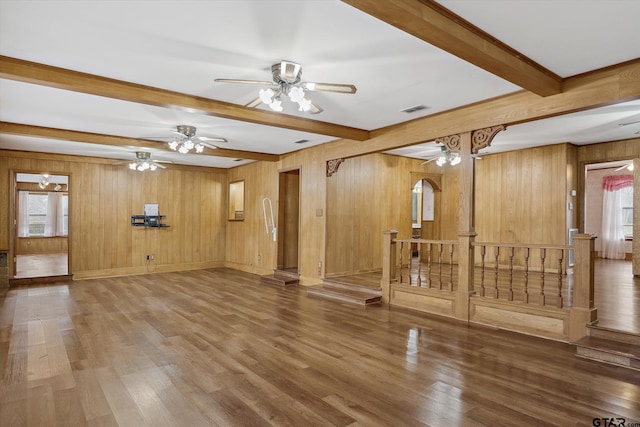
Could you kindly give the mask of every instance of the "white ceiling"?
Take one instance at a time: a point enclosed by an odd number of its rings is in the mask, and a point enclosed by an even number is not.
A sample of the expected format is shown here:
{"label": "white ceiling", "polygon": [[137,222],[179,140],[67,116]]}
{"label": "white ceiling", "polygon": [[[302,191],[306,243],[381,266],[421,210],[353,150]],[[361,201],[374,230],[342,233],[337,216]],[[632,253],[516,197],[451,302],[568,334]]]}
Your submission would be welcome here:
{"label": "white ceiling", "polygon": [[[7,56],[242,105],[257,97],[258,86],[213,82],[215,78],[270,80],[270,65],[286,58],[303,65],[303,80],[353,84],[359,89],[355,95],[313,92],[309,97],[325,110],[313,119],[371,130],[520,90],[516,86],[336,0],[258,1],[112,1],[0,0],[0,54]],[[563,78],[640,57],[639,1],[629,0],[474,0],[439,0],[441,4]],[[242,122],[173,109],[150,106],[13,81],[0,79],[0,121],[138,138],[168,137],[178,124],[196,125],[199,135],[227,138],[224,148],[280,154],[331,141],[332,137]],[[513,127],[497,135],[490,150],[494,152],[562,142],[582,144],[635,137],[640,125],[618,126],[622,122],[640,121],[640,100]],[[116,147],[0,134],[0,148],[85,155],[119,159],[133,159],[136,147]],[[185,164],[227,168],[250,162],[215,156],[185,155],[147,149],[155,159]],[[420,157],[429,154],[433,144],[393,151],[397,154]],[[399,110],[422,103],[430,108],[408,116]],[[284,105],[287,114],[308,116]],[[292,143],[302,138],[310,141],[302,145]]]}

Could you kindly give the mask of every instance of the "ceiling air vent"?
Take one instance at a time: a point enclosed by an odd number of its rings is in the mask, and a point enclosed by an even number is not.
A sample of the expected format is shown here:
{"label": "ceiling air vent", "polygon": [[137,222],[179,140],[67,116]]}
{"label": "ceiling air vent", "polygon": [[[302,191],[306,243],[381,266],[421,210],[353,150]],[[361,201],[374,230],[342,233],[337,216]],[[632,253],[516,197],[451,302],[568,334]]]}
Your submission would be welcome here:
{"label": "ceiling air vent", "polygon": [[293,142],[295,144],[302,144],[310,141],[306,139],[301,139]]}
{"label": "ceiling air vent", "polygon": [[429,107],[426,106],[422,104],[418,104],[420,105],[416,105],[399,111],[406,113],[412,113],[429,108]]}

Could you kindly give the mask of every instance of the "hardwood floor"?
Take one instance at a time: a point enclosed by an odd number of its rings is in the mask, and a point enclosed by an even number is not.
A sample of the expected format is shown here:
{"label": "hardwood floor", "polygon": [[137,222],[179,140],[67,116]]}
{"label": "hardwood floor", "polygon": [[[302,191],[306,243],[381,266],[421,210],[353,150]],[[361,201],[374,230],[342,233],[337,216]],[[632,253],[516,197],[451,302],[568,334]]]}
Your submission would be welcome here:
{"label": "hardwood floor", "polygon": [[64,275],[68,274],[68,253],[51,253],[49,254],[17,255],[16,260],[16,278],[27,278]]}
{"label": "hardwood floor", "polygon": [[230,425],[351,426],[507,426],[592,426],[594,418],[621,417],[628,423],[640,421],[640,375],[636,372],[574,357],[573,346],[382,306],[364,308],[306,297],[304,289],[281,289],[260,285],[258,276],[225,269],[218,269],[89,280],[10,289],[0,298],[0,426],[132,426],[155,425],[190,426]]}

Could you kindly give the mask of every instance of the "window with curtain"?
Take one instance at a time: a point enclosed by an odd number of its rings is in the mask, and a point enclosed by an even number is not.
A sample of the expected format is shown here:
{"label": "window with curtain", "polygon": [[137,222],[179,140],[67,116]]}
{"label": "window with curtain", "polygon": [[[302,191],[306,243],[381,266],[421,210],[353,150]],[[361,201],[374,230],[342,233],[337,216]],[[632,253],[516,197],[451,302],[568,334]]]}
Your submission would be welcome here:
{"label": "window with curtain", "polygon": [[618,175],[616,176],[606,176],[603,180],[603,188],[604,192],[603,199],[602,232],[602,257],[612,259],[625,259],[625,239],[631,237],[632,229],[633,207],[633,175]]}
{"label": "window with curtain", "polygon": [[18,198],[18,237],[35,237],[68,236],[68,194],[60,192],[41,192],[19,191]]}

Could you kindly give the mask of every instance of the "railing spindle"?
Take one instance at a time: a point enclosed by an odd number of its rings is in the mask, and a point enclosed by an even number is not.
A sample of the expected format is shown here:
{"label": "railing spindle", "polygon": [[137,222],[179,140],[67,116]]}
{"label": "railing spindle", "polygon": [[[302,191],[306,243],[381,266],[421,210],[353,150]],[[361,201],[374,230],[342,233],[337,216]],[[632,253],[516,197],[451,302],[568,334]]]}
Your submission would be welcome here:
{"label": "railing spindle", "polygon": [[438,262],[439,282],[439,289],[442,290],[442,257],[443,245],[441,242],[438,246]]}
{"label": "railing spindle", "polygon": [[524,270],[524,285],[523,302],[528,304],[529,300],[528,286],[529,278],[529,262],[530,248],[526,247],[528,248],[524,248],[524,259],[525,263]]}
{"label": "railing spindle", "polygon": [[486,245],[485,247],[484,245],[480,247],[481,253],[481,281],[480,292],[480,296],[485,296],[485,263]]}
{"label": "railing spindle", "polygon": [[403,283],[403,273],[402,275],[403,269],[403,258],[404,246],[404,242],[401,242],[400,247],[399,267],[400,283]]}
{"label": "railing spindle", "polygon": [[417,257],[418,261],[417,276],[417,281],[416,283],[418,287],[421,287],[421,258],[421,249],[422,245],[421,243],[417,243],[418,253]]}
{"label": "railing spindle", "polygon": [[515,250],[514,247],[509,247],[509,257],[510,261],[509,272],[509,280],[508,299],[509,301],[513,301],[513,262],[514,254]]}
{"label": "railing spindle", "polygon": [[546,248],[541,248],[540,250],[541,264],[541,272],[540,279],[541,277],[540,290],[539,305],[543,306],[545,303],[544,284],[545,286],[545,264],[546,252]]}
{"label": "railing spindle", "polygon": [[450,269],[449,273],[450,275],[449,290],[452,291],[453,291],[453,260],[454,246],[452,243],[450,246],[450,253],[449,251],[450,257]]}
{"label": "railing spindle", "polygon": [[432,256],[433,250],[432,245],[430,242],[428,245],[429,250],[427,260],[427,288],[431,288],[432,281],[431,277],[432,263]]}
{"label": "railing spindle", "polygon": [[560,252],[558,262],[558,288],[557,307],[562,309],[563,305],[562,289],[563,283],[563,264],[564,250],[560,250]]}
{"label": "railing spindle", "polygon": [[498,281],[499,277],[499,259],[500,247],[496,246],[494,249],[495,264],[494,269],[494,298],[498,299],[499,297]]}

